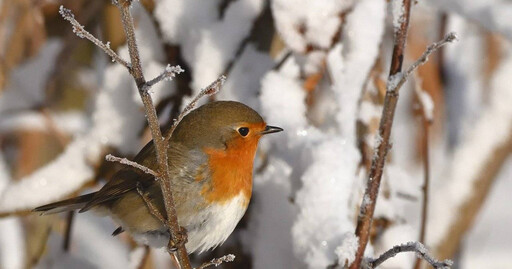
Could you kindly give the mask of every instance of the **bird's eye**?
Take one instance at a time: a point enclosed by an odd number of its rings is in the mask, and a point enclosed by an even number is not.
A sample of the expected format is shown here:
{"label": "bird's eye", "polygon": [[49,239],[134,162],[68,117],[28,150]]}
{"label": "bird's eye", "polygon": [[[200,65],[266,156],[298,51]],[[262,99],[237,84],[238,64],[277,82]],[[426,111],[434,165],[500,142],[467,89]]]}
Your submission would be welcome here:
{"label": "bird's eye", "polygon": [[238,129],[238,131],[243,137],[247,136],[249,132],[249,128],[245,127],[242,127]]}

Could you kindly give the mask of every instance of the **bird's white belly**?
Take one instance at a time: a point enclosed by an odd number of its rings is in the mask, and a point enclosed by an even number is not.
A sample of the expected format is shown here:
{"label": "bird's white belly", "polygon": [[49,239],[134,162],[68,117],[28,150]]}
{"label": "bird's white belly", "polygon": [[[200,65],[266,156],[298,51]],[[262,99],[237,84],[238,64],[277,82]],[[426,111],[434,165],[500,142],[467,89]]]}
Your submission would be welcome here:
{"label": "bird's white belly", "polygon": [[[217,246],[223,243],[233,231],[245,212],[248,204],[247,198],[242,192],[230,201],[220,204],[214,204],[205,209],[194,218],[189,221],[198,225],[187,227],[188,233],[188,241],[186,244],[187,251],[190,253],[198,251],[200,253]],[[156,232],[132,234],[137,242],[155,247],[166,247],[170,237],[166,231],[154,231]]]}

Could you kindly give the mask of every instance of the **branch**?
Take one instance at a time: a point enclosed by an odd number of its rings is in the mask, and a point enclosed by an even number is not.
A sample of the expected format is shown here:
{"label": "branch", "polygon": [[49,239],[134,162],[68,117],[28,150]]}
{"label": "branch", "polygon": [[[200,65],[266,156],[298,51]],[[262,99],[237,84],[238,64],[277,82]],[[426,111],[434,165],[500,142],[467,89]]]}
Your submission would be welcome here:
{"label": "branch", "polygon": [[[371,167],[363,200],[361,204],[355,233],[359,240],[358,248],[354,262],[350,265],[349,269],[359,269],[370,237],[370,230],[378,194],[386,157],[390,147],[389,139],[391,132],[391,128],[398,99],[398,90],[401,84],[397,84],[397,86],[391,91],[387,89],[378,134]],[[403,14],[395,14],[400,16],[400,27],[395,28],[394,38],[395,38],[392,58],[390,70],[390,76],[388,80],[388,86],[395,75],[401,72],[404,55],[411,5],[411,0],[403,0]]]}
{"label": "branch", "polygon": [[398,91],[413,71],[428,60],[428,56],[439,48],[448,43],[455,41],[457,38],[455,34],[451,33],[447,35],[440,41],[430,45],[419,59],[412,64],[403,74],[401,71],[403,62],[408,29],[411,5],[411,0],[403,0],[403,14],[398,14],[400,25],[395,30],[394,37],[395,39],[391,64],[383,110],[379,127],[371,168],[369,173],[363,201],[362,201],[358,218],[356,230],[356,234],[359,238],[359,244],[355,259],[349,268],[354,269],[359,268],[370,236],[370,231],[384,167],[386,158],[391,146],[389,141],[396,107],[398,100]]}
{"label": "branch", "polygon": [[449,260],[439,261],[430,255],[424,245],[418,242],[410,242],[405,244],[399,245],[392,248],[385,252],[376,259],[368,259],[366,267],[371,269],[375,268],[381,264],[388,259],[394,257],[399,253],[408,252],[415,252],[419,258],[423,259],[433,266],[435,268],[439,268],[443,269],[445,268],[449,268],[453,265],[453,261]]}
{"label": "branch", "polygon": [[388,80],[387,87],[387,91],[396,91],[400,89],[402,85],[406,82],[408,77],[412,73],[420,66],[424,64],[428,61],[428,57],[434,52],[443,46],[454,41],[458,41],[458,36],[453,32],[449,32],[441,41],[435,42],[428,46],[424,53],[404,72],[398,72],[390,76]]}
{"label": "branch", "polygon": [[224,83],[226,79],[227,78],[223,75],[222,74],[219,78],[209,85],[201,90],[189,103],[178,116],[178,118],[173,120],[173,123],[168,132],[165,139],[167,141],[170,139],[176,127],[186,114],[196,106],[199,99],[207,95],[212,95],[216,94]]}
{"label": "branch", "polygon": [[74,14],[70,10],[65,8],[61,5],[59,9],[59,12],[64,19],[70,22],[73,27],[73,31],[78,37],[87,39],[104,51],[108,55],[113,59],[111,60],[117,62],[125,66],[128,70],[132,70],[130,64],[125,61],[110,48],[110,42],[104,43],[85,30],[83,26],[74,18]]}
{"label": "branch", "polygon": [[[424,131],[421,145],[422,149],[422,157],[424,173],[424,180],[422,189],[423,193],[422,210],[421,218],[420,223],[420,234],[419,243],[425,243],[426,233],[426,226],[428,214],[429,195],[430,175],[429,145],[429,132],[430,126],[433,120],[432,107],[429,107],[428,103],[431,102],[430,96],[425,92],[421,89],[420,80],[418,76],[415,76],[415,91],[417,95],[421,108],[421,114],[423,130]],[[413,268],[417,269],[421,269],[421,257],[418,256],[416,260],[415,264]],[[430,101],[425,101],[428,99]]]}
{"label": "branch", "polygon": [[137,163],[124,158],[117,157],[110,154],[109,154],[104,158],[108,161],[113,162],[117,162],[122,164],[127,165],[142,171],[155,177],[155,178],[159,177],[158,173],[151,169],[145,166],[141,165]]}
{"label": "branch", "polygon": [[152,202],[146,193],[145,193],[140,184],[140,182],[137,182],[137,188],[136,188],[138,193],[141,197],[147,206],[151,214],[155,217],[165,225],[167,226],[168,224],[165,218]]}
{"label": "branch", "polygon": [[155,78],[149,81],[147,81],[146,86],[151,87],[156,84],[162,81],[163,80],[172,80],[176,75],[181,73],[185,71],[178,65],[176,66],[170,66],[172,65],[168,64],[164,71],[161,74]]}
{"label": "branch", "polygon": [[[144,110],[152,136],[156,151],[156,155],[158,166],[158,175],[157,179],[161,187],[165,207],[167,216],[167,225],[169,229],[170,237],[168,245],[168,251],[172,253],[177,246],[177,255],[181,269],[192,269],[184,243],[186,236],[183,231],[179,226],[171,188],[171,176],[168,163],[167,146],[166,142],[162,136],[156,112],[149,90],[153,84],[148,84],[143,75],[141,63],[136,41],[134,24],[130,9],[133,0],[113,0],[114,4],[118,7],[121,15],[122,23],[126,38],[131,64],[128,64],[122,60],[106,45],[84,30],[82,26],[74,19],[74,15],[68,10],[61,7],[60,11],[61,15],[73,25],[73,30],[79,37],[88,39],[101,48],[115,60],[127,67],[136,84],[144,106]],[[160,81],[165,78],[172,78],[172,74],[177,73],[178,68],[170,69],[163,72],[166,74],[149,82],[155,83]]]}
{"label": "branch", "polygon": [[216,267],[220,265],[224,262],[231,262],[235,259],[235,255],[231,254],[229,254],[219,258],[215,258],[208,262],[204,263],[200,266],[195,269],[202,269],[206,268],[210,266],[214,266]]}

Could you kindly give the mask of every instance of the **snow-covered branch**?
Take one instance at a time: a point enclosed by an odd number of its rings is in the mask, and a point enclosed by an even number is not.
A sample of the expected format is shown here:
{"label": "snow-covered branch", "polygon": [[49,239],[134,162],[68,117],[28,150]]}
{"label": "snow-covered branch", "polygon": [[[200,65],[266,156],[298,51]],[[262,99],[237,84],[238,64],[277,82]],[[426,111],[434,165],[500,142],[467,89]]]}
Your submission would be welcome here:
{"label": "snow-covered branch", "polygon": [[366,259],[366,268],[370,269],[377,268],[381,264],[387,260],[395,256],[400,253],[407,252],[415,252],[417,255],[419,257],[426,261],[436,269],[445,269],[449,268],[453,265],[453,261],[449,260],[439,261],[432,257],[427,250],[424,245],[418,242],[408,242],[408,243],[400,245],[395,246],[382,254],[378,258],[374,259]]}

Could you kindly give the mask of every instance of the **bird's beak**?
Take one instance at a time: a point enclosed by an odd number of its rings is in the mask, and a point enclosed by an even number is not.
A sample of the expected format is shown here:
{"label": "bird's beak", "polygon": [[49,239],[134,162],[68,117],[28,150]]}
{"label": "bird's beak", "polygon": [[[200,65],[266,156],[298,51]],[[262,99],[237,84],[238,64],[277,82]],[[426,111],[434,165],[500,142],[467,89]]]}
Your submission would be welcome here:
{"label": "bird's beak", "polygon": [[263,131],[260,133],[263,135],[273,133],[279,132],[283,131],[283,129],[279,127],[271,126],[267,125]]}

